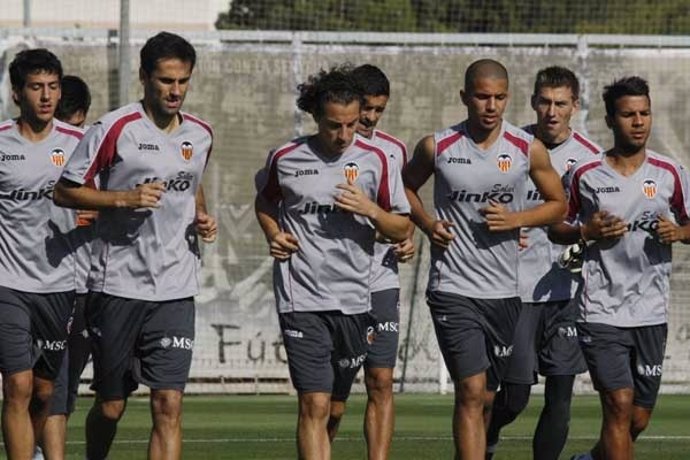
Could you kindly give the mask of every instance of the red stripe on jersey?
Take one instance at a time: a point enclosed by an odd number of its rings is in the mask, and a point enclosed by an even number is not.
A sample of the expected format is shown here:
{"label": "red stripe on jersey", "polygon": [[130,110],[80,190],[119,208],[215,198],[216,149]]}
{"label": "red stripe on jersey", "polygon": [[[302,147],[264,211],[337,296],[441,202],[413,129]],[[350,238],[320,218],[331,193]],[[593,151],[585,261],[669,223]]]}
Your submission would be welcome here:
{"label": "red stripe on jersey", "polygon": [[576,170],[573,175],[570,186],[570,194],[568,208],[567,220],[573,223],[579,212],[581,205],[579,193],[580,191],[580,180],[583,174],[590,170],[602,165],[602,161],[598,160],[584,165]]}
{"label": "red stripe on jersey", "polygon": [[13,127],[14,125],[14,123],[12,122],[8,122],[8,123],[4,125],[0,125],[0,132],[7,130]]}
{"label": "red stripe on jersey", "polygon": [[671,208],[677,212],[681,222],[678,222],[682,225],[687,221],[688,217],[685,207],[685,202],[680,178],[678,172],[673,164],[660,159],[648,157],[648,162],[653,165],[666,170],[670,172],[674,180],[673,192],[670,201]]}
{"label": "red stripe on jersey", "polygon": [[103,139],[97,152],[95,160],[84,177],[85,183],[92,179],[102,170],[112,165],[117,155],[117,141],[123,129],[129,123],[141,119],[142,115],[138,111],[124,116],[117,120],[110,128]]}
{"label": "red stripe on jersey", "polygon": [[527,156],[529,149],[529,142],[525,140],[513,135],[506,131],[503,136],[507,141],[519,148],[523,155]]}
{"label": "red stripe on jersey", "polygon": [[391,211],[391,201],[389,183],[388,161],[387,157],[383,151],[376,147],[365,143],[358,139],[354,144],[358,147],[372,152],[377,154],[382,164],[382,174],[377,195],[377,203],[384,211],[389,212]]}
{"label": "red stripe on jersey", "polygon": [[448,148],[463,137],[464,134],[461,132],[454,132],[448,136],[438,141],[436,147],[436,156],[440,155]]}
{"label": "red stripe on jersey", "polygon": [[573,136],[573,138],[586,148],[592,152],[594,154],[600,153],[600,149],[578,133],[574,131]]}
{"label": "red stripe on jersey", "polygon": [[403,142],[391,135],[382,131],[375,131],[375,135],[389,142],[394,144],[399,147],[402,153],[403,159],[403,167],[407,162],[407,150],[406,146]]}
{"label": "red stripe on jersey", "polygon": [[211,138],[211,144],[209,148],[207,154],[206,163],[207,165],[212,152],[213,146],[213,142],[214,136],[213,131],[210,125],[206,122],[192,115],[186,113],[182,113],[183,120],[187,120],[195,123],[203,127],[209,134]]}
{"label": "red stripe on jersey", "polygon": [[56,126],[56,131],[75,137],[80,140],[83,138],[84,134],[82,131],[66,128],[67,127]]}
{"label": "red stripe on jersey", "polygon": [[302,140],[291,144],[275,152],[272,157],[265,186],[263,188],[260,192],[265,198],[272,202],[279,201],[282,197],[282,192],[279,184],[277,170],[277,163],[279,159],[296,149],[306,141]]}

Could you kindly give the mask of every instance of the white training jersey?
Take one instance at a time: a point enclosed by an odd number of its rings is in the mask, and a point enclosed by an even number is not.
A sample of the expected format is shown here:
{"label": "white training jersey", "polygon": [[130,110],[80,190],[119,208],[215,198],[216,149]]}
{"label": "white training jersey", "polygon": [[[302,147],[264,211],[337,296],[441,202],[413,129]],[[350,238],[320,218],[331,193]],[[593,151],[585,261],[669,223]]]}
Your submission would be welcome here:
{"label": "white training jersey", "polygon": [[690,207],[688,174],[685,168],[669,158],[647,150],[645,161],[634,174],[625,177],[609,166],[604,153],[591,160],[578,162],[568,176],[569,198],[568,222],[587,222],[596,211],[606,211],[628,223],[628,231],[621,239],[590,242],[585,249],[582,273],[583,280],[577,295],[581,322],[602,323],[620,327],[636,327],[667,323],[667,309],[669,304],[672,252],[670,244],[661,244],[656,233],[659,215],[675,220],[681,225],[687,223]]}

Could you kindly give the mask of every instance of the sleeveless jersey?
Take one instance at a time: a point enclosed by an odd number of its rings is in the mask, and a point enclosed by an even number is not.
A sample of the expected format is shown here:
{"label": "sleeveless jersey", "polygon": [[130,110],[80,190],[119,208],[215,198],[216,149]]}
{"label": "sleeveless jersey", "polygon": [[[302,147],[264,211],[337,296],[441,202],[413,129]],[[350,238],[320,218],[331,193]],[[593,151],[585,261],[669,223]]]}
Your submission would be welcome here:
{"label": "sleeveless jersey", "polygon": [[386,211],[403,214],[409,212],[409,205],[405,197],[400,174],[389,174],[389,159],[383,151],[357,135],[349,148],[337,157],[324,157],[312,147],[309,137],[297,139],[274,151],[269,156],[263,183],[259,185],[260,193],[269,201],[279,203],[281,228],[297,237],[300,249],[286,261],[276,261],[274,267],[274,290],[279,312],[304,311],[340,311],[346,314],[358,314],[370,310],[370,282],[376,232],[370,221],[364,217],[340,210],[334,203],[334,198],[342,192],[335,185],[345,183],[348,177],[373,201]]}
{"label": "sleeveless jersey", "polygon": [[51,133],[39,142],[31,142],[21,135],[14,119],[0,124],[0,222],[0,286],[27,292],[40,293],[62,292],[74,290],[76,271],[72,240],[76,224],[76,213],[72,210],[55,206],[52,201],[53,189],[61,174],[64,166],[83,134],[80,129],[54,119]]}
{"label": "sleeveless jersey", "polygon": [[65,168],[63,178],[81,184],[87,184],[97,176],[100,190],[131,190],[140,184],[162,181],[166,189],[157,208],[127,209],[101,209],[96,224],[95,237],[92,243],[91,270],[88,285],[90,290],[121,297],[152,301],[165,301],[195,296],[199,290],[200,255],[194,221],[196,213],[195,195],[211,152],[213,135],[209,124],[184,112],[179,127],[169,134],[161,131],[146,114],[141,103],[137,102],[123,107],[104,116],[88,131]]}
{"label": "sleeveless jersey", "polygon": [[[575,292],[580,278],[558,264],[558,258],[566,246],[551,243],[547,237],[548,227],[533,227],[521,229],[527,236],[527,247],[519,251],[519,276],[520,295],[523,302],[549,302],[566,300],[570,299]],[[603,150],[600,147],[576,131],[572,131],[569,137],[562,143],[549,151],[552,165],[561,178],[577,161],[591,159]],[[544,202],[532,180],[528,178],[528,188],[526,196],[525,208],[531,208]],[[531,125],[524,128],[529,133],[534,135],[535,125]]]}
{"label": "sleeveless jersey", "polygon": [[[372,269],[372,276],[370,284],[371,293],[400,287],[398,272],[398,263],[397,258],[394,253],[394,246],[386,243],[376,242],[374,248],[374,259]],[[400,174],[407,162],[407,150],[405,144],[396,138],[380,130],[375,130],[371,139],[371,143],[378,147],[388,155],[391,174]]]}
{"label": "sleeveless jersey", "polygon": [[468,297],[485,299],[514,297],[518,295],[517,269],[518,265],[518,230],[502,232],[490,232],[479,210],[489,205],[489,200],[495,200],[513,211],[522,210],[522,198],[525,194],[529,172],[529,149],[534,137],[503,120],[499,137],[487,150],[480,149],[468,135],[465,122],[435,134],[435,170],[434,201],[437,218],[455,223],[451,230],[456,236],[445,250],[432,244],[430,274],[428,289],[432,291],[443,291]]}
{"label": "sleeveless jersey", "polygon": [[586,247],[582,272],[583,282],[578,291],[579,321],[613,325],[619,327],[636,327],[667,323],[667,311],[670,295],[671,245],[660,243],[656,234],[658,215],[674,219],[681,225],[687,223],[690,204],[688,196],[688,175],[686,169],[669,158],[647,150],[646,160],[635,173],[627,177],[621,175],[607,163],[603,153],[595,159],[578,163],[569,175],[569,222],[587,222],[595,211],[605,210],[628,223],[629,230],[621,239],[591,242]]}

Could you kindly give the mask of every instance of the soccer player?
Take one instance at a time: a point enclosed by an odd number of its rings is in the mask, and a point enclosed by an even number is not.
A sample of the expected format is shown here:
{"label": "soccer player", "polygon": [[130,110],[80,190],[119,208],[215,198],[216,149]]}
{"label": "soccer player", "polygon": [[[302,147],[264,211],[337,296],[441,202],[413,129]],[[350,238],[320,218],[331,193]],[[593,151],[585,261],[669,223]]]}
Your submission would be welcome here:
{"label": "soccer player", "polygon": [[[194,341],[194,297],[199,290],[200,257],[197,236],[208,242],[214,241],[217,231],[215,220],[207,212],[200,183],[212,148],[212,131],[207,123],[181,110],[196,60],[195,49],[179,35],[161,32],[148,40],[141,50],[139,75],[144,91],[143,99],[106,114],[91,127],[68,163],[53,197],[59,205],[99,211],[92,248],[92,265],[88,283],[87,317],[93,352],[95,401],[86,421],[87,458],[100,459],[106,458],[116,431],[117,423],[124,412],[128,396],[141,382],[151,388],[151,410],[153,423],[148,450],[149,458],[180,458],[182,439],[181,425],[183,392],[190,368]],[[98,191],[86,185],[97,176],[100,180]]]}
{"label": "soccer player", "polygon": [[88,85],[80,77],[73,75],[64,75],[61,82],[62,90],[62,96],[56,112],[55,117],[71,125],[82,128],[85,123],[91,103],[91,94]]}
{"label": "soccer player", "polygon": [[408,206],[399,173],[390,172],[396,166],[381,149],[355,135],[361,112],[362,94],[348,67],[337,67],[312,76],[299,87],[298,108],[312,115],[319,129],[316,134],[296,139],[270,153],[256,200],[256,214],[270,247],[270,254],[275,258],[274,289],[291,378],[298,393],[299,407],[297,435],[299,459],[329,459],[331,450],[327,427],[331,401],[346,401],[352,383],[366,356],[368,343],[373,339],[375,323],[370,313],[370,293],[371,267],[377,233],[395,242],[404,241],[409,231]]}
{"label": "soccer player", "polygon": [[[44,457],[52,459],[61,459],[65,457],[65,448],[67,421],[70,414],[74,411],[81,375],[90,355],[90,346],[84,313],[87,292],[86,285],[90,263],[90,246],[89,242],[92,238],[92,223],[95,216],[91,211],[77,210],[77,228],[73,233],[75,240],[73,244],[76,262],[76,296],[68,333],[67,348],[59,373],[54,383],[54,389],[49,416],[46,421],[40,443],[34,456],[34,460],[38,460]],[[55,113],[56,118],[80,129],[84,126],[91,102],[91,96],[88,86],[80,77],[72,75],[64,75],[61,81],[61,98]]]}
{"label": "soccer player", "polygon": [[[531,135],[502,119],[509,95],[508,73],[503,65],[488,58],[471,63],[466,72],[464,88],[459,95],[469,114],[465,121],[421,140],[403,174],[413,220],[431,239],[431,262],[427,298],[441,351],[455,387],[453,430],[457,457],[461,459],[484,459],[486,446],[484,418],[489,411],[512,349],[513,333],[520,309],[517,274],[519,229],[562,221],[566,207],[563,189],[543,144]],[[417,191],[434,173],[434,218],[426,212]],[[545,200],[540,205],[520,211],[529,176]]]}
{"label": "soccer player", "polygon": [[[364,431],[367,442],[369,459],[388,459],[394,427],[393,375],[398,349],[399,302],[400,284],[398,274],[398,260],[405,262],[411,259],[414,254],[414,246],[409,236],[402,243],[376,242],[370,285],[372,312],[376,319],[376,337],[370,346],[364,363],[366,388],[368,396],[364,424]],[[407,161],[407,149],[402,141],[376,128],[386,108],[390,95],[390,83],[385,74],[376,66],[366,64],[353,69],[353,77],[363,91],[364,101],[361,107],[357,133],[368,139],[383,151],[397,167],[390,169],[398,175]],[[332,401],[329,425],[329,435],[332,440],[335,436],[345,408],[345,401]]]}
{"label": "soccer player", "polygon": [[[565,267],[560,266],[558,260],[565,248],[548,241],[546,226],[524,229],[527,245],[519,251],[519,280],[520,294],[523,304],[515,332],[513,352],[500,390],[497,394],[487,435],[487,457],[491,457],[497,445],[501,428],[514,420],[527,405],[532,385],[537,383],[537,371],[545,376],[545,402],[533,440],[533,458],[541,460],[558,459],[567,438],[570,414],[570,405],[575,375],[587,370],[580,350],[575,327],[576,307],[570,300],[577,286],[577,278]],[[552,165],[561,177],[577,161],[591,158],[603,149],[570,127],[570,120],[579,108],[579,82],[574,73],[566,68],[555,66],[542,69],[536,75],[531,103],[538,122],[525,128],[547,147]],[[530,181],[526,196],[527,207],[542,203],[541,196]]]}
{"label": "soccer player", "polygon": [[53,118],[60,98],[60,80],[63,73],[61,63],[55,55],[46,49],[33,49],[19,52],[9,66],[13,99],[20,111],[19,118],[0,123],[0,301],[0,367],[4,393],[2,424],[5,451],[9,459],[26,459],[31,457],[48,415],[54,380],[60,368],[67,337],[67,322],[73,307],[75,284],[75,262],[69,234],[75,230],[76,218],[74,211],[54,207],[50,197],[66,161],[83,135],[81,131]]}
{"label": "soccer player", "polygon": [[579,162],[569,173],[569,208],[567,222],[551,227],[550,236],[556,243],[569,244],[582,240],[586,243],[582,272],[585,282],[580,287],[576,298],[579,311],[577,327],[580,342],[595,389],[599,392],[603,415],[600,440],[591,452],[576,458],[614,459],[633,459],[633,442],[648,425],[659,389],[666,341],[672,252],[670,243],[690,241],[688,178],[686,169],[672,160],[648,149],[646,145],[651,131],[652,115],[648,84],[640,77],[625,77],[604,88],[603,97],[606,108],[606,124],[613,131],[614,146],[593,159]]}

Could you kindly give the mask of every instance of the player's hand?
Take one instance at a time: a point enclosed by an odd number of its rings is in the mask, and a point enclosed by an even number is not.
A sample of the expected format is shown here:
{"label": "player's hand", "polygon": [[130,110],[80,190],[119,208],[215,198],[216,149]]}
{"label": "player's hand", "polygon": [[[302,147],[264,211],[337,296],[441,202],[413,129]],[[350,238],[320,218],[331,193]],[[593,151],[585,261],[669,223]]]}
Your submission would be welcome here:
{"label": "player's hand", "polygon": [[519,234],[518,247],[519,250],[523,250],[529,247],[529,239],[528,235],[525,231],[521,229]]}
{"label": "player's hand", "polygon": [[589,221],[585,223],[581,226],[581,233],[583,238],[587,241],[591,240],[612,239],[617,239],[621,237],[628,231],[628,224],[618,217],[611,214],[607,211],[602,210],[594,213]]}
{"label": "player's hand", "polygon": [[515,213],[513,213],[507,208],[498,202],[493,200],[489,200],[489,206],[482,208],[479,210],[484,216],[489,231],[494,232],[514,230],[520,226],[515,217]]}
{"label": "player's hand", "polygon": [[415,247],[413,242],[410,238],[406,238],[406,239],[394,245],[394,253],[398,261],[404,263],[410,261],[413,257],[415,253]]}
{"label": "player's hand", "polygon": [[442,220],[435,220],[431,227],[426,230],[426,234],[432,243],[445,249],[449,246],[450,242],[455,238],[455,234],[451,232],[451,228],[455,225],[451,222]]}
{"label": "player's hand", "polygon": [[195,224],[197,234],[201,237],[202,241],[208,243],[213,243],[216,239],[218,230],[217,225],[215,218],[203,212],[197,210]]}
{"label": "player's hand", "polygon": [[77,226],[88,226],[92,224],[97,219],[98,215],[98,211],[94,210],[85,210],[78,209],[76,212],[76,222]]}
{"label": "player's hand", "polygon": [[669,244],[686,239],[687,237],[684,233],[683,228],[679,226],[666,217],[659,215],[658,218],[658,226],[656,231],[659,241],[665,244]]}
{"label": "player's hand", "polygon": [[270,254],[273,257],[279,260],[287,260],[295,252],[299,250],[298,240],[295,236],[289,233],[280,231],[273,235],[269,242]]}
{"label": "player's hand", "polygon": [[150,182],[152,183],[141,184],[129,192],[127,203],[127,207],[134,208],[156,208],[160,207],[160,200],[165,192],[165,184],[162,182]]}
{"label": "player's hand", "polygon": [[367,217],[374,220],[380,208],[364,194],[362,190],[351,181],[349,179],[348,182],[336,185],[336,188],[342,192],[335,197],[335,205],[344,210],[349,212]]}

